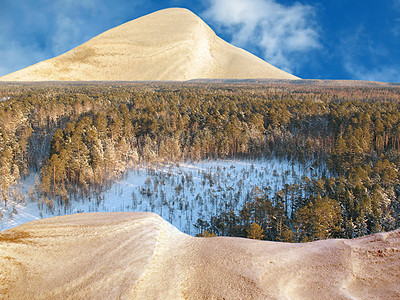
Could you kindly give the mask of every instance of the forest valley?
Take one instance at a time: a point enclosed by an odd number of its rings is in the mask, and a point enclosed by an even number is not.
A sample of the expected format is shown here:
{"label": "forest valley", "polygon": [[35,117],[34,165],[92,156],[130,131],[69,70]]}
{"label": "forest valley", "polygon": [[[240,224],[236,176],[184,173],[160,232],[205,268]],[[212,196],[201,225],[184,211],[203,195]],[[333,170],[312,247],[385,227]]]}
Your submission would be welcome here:
{"label": "forest valley", "polygon": [[[245,159],[278,158],[305,164],[311,161],[317,166],[323,166],[327,169],[320,177],[312,178],[305,176],[297,183],[284,185],[282,189],[271,195],[267,192],[268,186],[255,186],[239,210],[227,209],[206,218],[197,220],[196,227],[201,236],[216,235],[247,237],[276,241],[303,242],[329,238],[351,238],[394,229],[400,227],[400,192],[399,179],[400,157],[400,85],[394,84],[305,81],[278,81],[263,81],[156,83],[0,83],[0,125],[0,218],[13,211],[13,203],[31,201],[51,209],[56,204],[67,207],[72,199],[98,197],[127,172],[139,167],[170,163],[216,159]],[[36,183],[32,185],[26,200],[15,187],[31,172],[41,173]]]}

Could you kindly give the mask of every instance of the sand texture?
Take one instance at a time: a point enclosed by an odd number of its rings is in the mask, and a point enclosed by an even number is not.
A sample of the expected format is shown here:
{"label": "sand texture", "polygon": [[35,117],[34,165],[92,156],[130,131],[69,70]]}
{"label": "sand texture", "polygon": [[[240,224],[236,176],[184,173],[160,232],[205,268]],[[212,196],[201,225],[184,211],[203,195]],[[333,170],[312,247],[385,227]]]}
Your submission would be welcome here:
{"label": "sand texture", "polygon": [[27,223],[0,233],[0,298],[11,299],[400,299],[400,230],[352,240],[327,240],[304,244],[292,244],[223,237],[211,238],[198,238],[185,235],[154,213],[90,213],[51,218]]}
{"label": "sand texture", "polygon": [[212,29],[198,17],[188,10],[179,8],[170,8],[153,13],[121,25],[105,32],[64,54],[7,75],[0,78],[4,81],[150,81],[182,81],[194,79],[239,79],[262,78],[293,79],[298,78],[271,65],[259,58],[242,49],[235,47],[216,36]]}

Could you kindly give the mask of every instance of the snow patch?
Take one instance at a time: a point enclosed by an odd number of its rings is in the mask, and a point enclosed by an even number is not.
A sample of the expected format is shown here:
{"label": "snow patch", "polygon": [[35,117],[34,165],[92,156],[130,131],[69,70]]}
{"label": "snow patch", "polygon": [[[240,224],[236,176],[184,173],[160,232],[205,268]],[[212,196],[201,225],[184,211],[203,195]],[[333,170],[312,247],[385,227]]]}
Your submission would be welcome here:
{"label": "snow patch", "polygon": [[197,230],[194,226],[199,219],[209,220],[211,216],[232,210],[238,212],[246,201],[256,185],[271,197],[287,184],[299,183],[304,175],[311,178],[321,175],[325,168],[313,169],[306,165],[291,161],[274,159],[268,160],[224,160],[206,161],[176,164],[165,164],[155,167],[143,167],[132,170],[122,179],[114,183],[109,190],[95,198],[79,199],[71,200],[68,207],[55,203],[52,210],[29,200],[27,195],[29,190],[35,183],[35,173],[28,176],[18,187],[22,194],[22,201],[10,203],[5,208],[4,203],[0,205],[0,210],[3,215],[0,221],[0,230],[8,229],[33,220],[50,217],[77,213],[98,212],[129,212],[133,211],[154,212],[183,232],[190,235],[196,234]]}

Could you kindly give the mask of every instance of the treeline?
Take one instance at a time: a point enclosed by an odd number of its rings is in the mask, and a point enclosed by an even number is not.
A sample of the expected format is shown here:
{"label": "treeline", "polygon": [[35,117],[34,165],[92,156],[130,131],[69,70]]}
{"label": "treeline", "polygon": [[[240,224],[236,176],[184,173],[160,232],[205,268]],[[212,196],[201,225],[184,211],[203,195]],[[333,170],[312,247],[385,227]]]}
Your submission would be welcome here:
{"label": "treeline", "polygon": [[354,174],[348,179],[342,176],[312,180],[304,177],[301,184],[287,185],[270,199],[267,192],[269,187],[254,188],[246,203],[239,212],[229,211],[212,216],[209,220],[198,220],[196,226],[201,235],[213,234],[227,236],[249,237],[249,233],[252,225],[257,224],[261,229],[259,238],[273,241],[296,242],[304,242],[329,238],[354,238],[377,232],[393,230],[400,227],[400,204],[398,190],[394,196],[393,190],[382,188],[384,180],[380,175],[387,172],[391,173],[392,179],[397,177],[394,166],[386,161],[382,164],[378,164],[371,174],[371,178],[364,172],[359,169],[361,176]]}
{"label": "treeline", "polygon": [[[136,164],[168,161],[197,160],[210,158],[280,156],[304,162],[312,159],[326,165],[333,178],[321,179],[325,188],[318,190],[315,184],[304,184],[314,192],[307,196],[303,187],[291,187],[298,196],[293,200],[283,191],[285,201],[282,221],[275,227],[257,218],[252,219],[266,231],[265,239],[279,239],[283,228],[294,234],[293,240],[304,240],[324,237],[356,236],[381,230],[388,230],[398,226],[400,127],[400,88],[395,85],[383,85],[352,87],[348,86],[291,84],[277,81],[269,83],[234,83],[214,84],[210,83],[164,84],[76,84],[0,85],[0,97],[11,98],[0,103],[0,160],[1,198],[6,205],[12,186],[32,169],[40,171],[39,194],[67,205],[72,197],[88,197],[100,193],[112,182]],[[302,214],[306,216],[318,206],[331,205],[338,214],[337,224],[324,235],[299,221]],[[207,229],[219,234],[243,235],[250,223],[235,213],[235,225],[242,228],[232,231],[221,230],[212,221]],[[275,215],[280,215],[281,200],[275,199],[257,200],[262,193],[258,192],[248,203],[270,202]],[[353,206],[349,206],[339,198],[340,185],[353,201]],[[332,186],[326,182],[335,182]]]}
{"label": "treeline", "polygon": [[85,86],[52,86],[17,84],[2,84],[0,88],[0,97],[8,99],[0,102],[0,199],[7,207],[7,202],[13,195],[12,187],[32,170],[36,172],[40,171],[49,158],[50,145],[57,129],[66,127],[69,122],[79,119],[85,112],[101,110],[117,103],[120,99],[114,99],[107,89],[101,90],[95,89]]}

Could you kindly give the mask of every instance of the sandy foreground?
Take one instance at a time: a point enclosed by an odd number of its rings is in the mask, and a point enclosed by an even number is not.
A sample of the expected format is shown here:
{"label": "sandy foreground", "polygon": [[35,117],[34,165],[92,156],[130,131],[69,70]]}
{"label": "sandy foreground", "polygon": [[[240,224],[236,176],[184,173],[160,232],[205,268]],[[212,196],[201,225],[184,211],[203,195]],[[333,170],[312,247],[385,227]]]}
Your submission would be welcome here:
{"label": "sandy foreground", "polygon": [[261,78],[296,79],[298,78],[273,66],[244,50],[236,47],[219,38],[209,26],[197,16],[188,10],[180,8],[169,8],[144,16],[111,29],[97,36],[85,43],[61,55],[7,75],[0,77],[0,81],[122,81],[150,80],[179,81],[210,78],[238,79]]}
{"label": "sandy foreground", "polygon": [[33,221],[0,233],[0,298],[11,299],[400,299],[400,230],[352,240],[327,240],[304,244],[292,244],[223,237],[211,238],[197,238],[183,234],[156,214],[131,212],[127,213],[100,213],[78,214]]}

